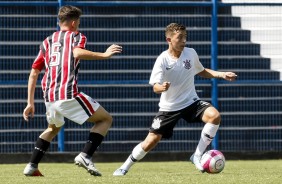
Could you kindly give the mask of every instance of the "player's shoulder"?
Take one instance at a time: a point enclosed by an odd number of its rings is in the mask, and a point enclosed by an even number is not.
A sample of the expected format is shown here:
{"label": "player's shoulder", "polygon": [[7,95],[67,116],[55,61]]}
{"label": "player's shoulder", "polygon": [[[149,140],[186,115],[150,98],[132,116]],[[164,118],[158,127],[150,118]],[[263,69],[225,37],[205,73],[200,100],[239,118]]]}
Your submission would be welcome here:
{"label": "player's shoulder", "polygon": [[54,35],[55,37],[57,33],[58,35],[59,31],[54,31],[54,32],[46,37],[43,41],[44,43],[45,41],[49,42],[53,39]]}
{"label": "player's shoulder", "polygon": [[76,31],[78,32],[74,32],[74,36],[86,37],[85,34],[81,33],[83,32]]}
{"label": "player's shoulder", "polygon": [[185,47],[183,51],[185,51],[183,52],[189,55],[198,55],[195,49],[194,48],[186,47]]}
{"label": "player's shoulder", "polygon": [[184,47],[184,52],[192,52],[196,53],[196,50],[193,48],[188,47]]}
{"label": "player's shoulder", "polygon": [[166,50],[162,52],[161,52],[158,57],[165,57],[167,54],[167,50]]}
{"label": "player's shoulder", "polygon": [[160,63],[164,61],[164,59],[165,61],[168,55],[168,53],[166,49],[165,51],[164,51],[157,57],[156,62]]}
{"label": "player's shoulder", "polygon": [[55,34],[59,31],[56,31],[46,37],[45,40],[52,40],[52,38],[54,35]]}
{"label": "player's shoulder", "polygon": [[87,38],[83,33],[79,32],[74,32],[73,37],[75,40],[85,40],[82,42],[86,42]]}

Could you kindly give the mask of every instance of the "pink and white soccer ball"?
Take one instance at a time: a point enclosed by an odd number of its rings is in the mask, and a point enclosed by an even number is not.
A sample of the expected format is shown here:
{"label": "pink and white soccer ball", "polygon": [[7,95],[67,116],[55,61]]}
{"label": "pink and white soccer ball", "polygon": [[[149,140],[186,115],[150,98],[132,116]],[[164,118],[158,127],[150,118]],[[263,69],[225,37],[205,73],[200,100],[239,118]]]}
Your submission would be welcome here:
{"label": "pink and white soccer ball", "polygon": [[201,159],[201,163],[204,169],[207,173],[219,173],[224,169],[225,163],[225,158],[223,154],[219,151],[217,150],[210,150],[206,152],[205,152],[202,157]]}

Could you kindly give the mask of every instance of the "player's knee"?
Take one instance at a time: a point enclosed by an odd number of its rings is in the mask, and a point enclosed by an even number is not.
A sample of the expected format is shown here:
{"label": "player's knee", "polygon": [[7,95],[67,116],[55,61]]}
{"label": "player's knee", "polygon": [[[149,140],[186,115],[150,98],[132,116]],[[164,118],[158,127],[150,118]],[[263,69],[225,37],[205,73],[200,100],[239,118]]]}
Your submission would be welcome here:
{"label": "player's knee", "polygon": [[99,121],[96,122],[96,125],[98,123],[102,123],[107,125],[107,127],[111,127],[113,122],[113,118],[109,113],[108,115],[104,117],[104,118]]}
{"label": "player's knee", "polygon": [[48,127],[39,137],[44,139],[45,140],[49,141],[50,142],[52,141],[54,137],[58,134],[61,128],[62,127],[57,127],[54,125],[49,125]]}
{"label": "player's knee", "polygon": [[107,118],[106,122],[110,125],[108,126],[111,126],[113,122],[113,118],[110,114]]}
{"label": "player's knee", "polygon": [[55,127],[51,129],[51,131],[54,136],[58,134],[61,128],[62,127]]}
{"label": "player's knee", "polygon": [[203,117],[207,120],[205,121],[211,123],[215,124],[219,124],[221,121],[221,116],[220,114],[216,109],[212,108],[213,109],[209,109],[206,113],[205,111],[205,117]]}
{"label": "player's knee", "polygon": [[219,112],[217,111],[213,113],[211,117],[211,122],[214,124],[219,124],[221,121],[221,117]]}

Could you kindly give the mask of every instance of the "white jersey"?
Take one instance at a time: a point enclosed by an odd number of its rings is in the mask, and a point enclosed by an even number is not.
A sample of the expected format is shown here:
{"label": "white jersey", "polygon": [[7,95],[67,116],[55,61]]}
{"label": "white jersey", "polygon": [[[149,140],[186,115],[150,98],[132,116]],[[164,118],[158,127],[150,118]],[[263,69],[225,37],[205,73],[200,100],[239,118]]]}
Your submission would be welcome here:
{"label": "white jersey", "polygon": [[178,59],[173,59],[169,54],[167,50],[161,53],[157,59],[154,65],[151,75],[150,79],[149,84],[154,85],[156,82],[161,84],[166,81],[171,83],[169,89],[161,94],[159,105],[160,108],[159,111],[175,111],[180,110],[190,105],[197,100],[200,100],[196,92],[194,82],[194,78],[196,74],[204,70],[204,68],[199,60],[198,55],[194,49],[185,47],[182,52]]}

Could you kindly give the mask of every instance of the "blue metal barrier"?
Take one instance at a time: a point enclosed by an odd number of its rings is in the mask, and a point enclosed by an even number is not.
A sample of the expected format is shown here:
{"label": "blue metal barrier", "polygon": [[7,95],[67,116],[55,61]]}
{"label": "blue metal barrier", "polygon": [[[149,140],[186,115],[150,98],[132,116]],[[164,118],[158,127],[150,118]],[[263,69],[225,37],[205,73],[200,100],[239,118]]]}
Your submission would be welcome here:
{"label": "blue metal barrier", "polygon": [[[65,136],[64,131],[65,133],[64,127],[63,125],[59,133],[58,134],[58,151],[60,152],[64,152],[65,150]],[[63,0],[58,0],[59,6],[58,8],[62,7],[64,4]],[[58,24],[57,26],[57,30],[60,30],[60,28]]]}
{"label": "blue metal barrier", "polygon": [[[218,11],[217,4],[217,0],[212,0],[213,4],[212,9],[212,17],[211,21],[212,29],[211,38],[212,42],[211,51],[211,69],[213,70],[217,70],[218,68],[218,63],[217,59],[218,51],[218,45],[217,47],[218,38],[217,31],[218,23],[217,18],[218,20],[217,11]],[[212,98],[212,103],[214,107],[218,109],[218,81],[216,78],[212,78],[214,79],[211,79],[212,83],[212,90],[211,94]],[[218,133],[217,133],[212,142],[212,145],[213,149],[217,149],[219,148],[218,139]]]}

